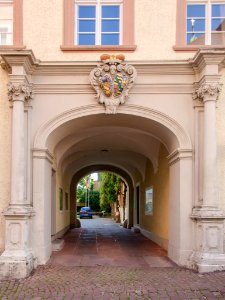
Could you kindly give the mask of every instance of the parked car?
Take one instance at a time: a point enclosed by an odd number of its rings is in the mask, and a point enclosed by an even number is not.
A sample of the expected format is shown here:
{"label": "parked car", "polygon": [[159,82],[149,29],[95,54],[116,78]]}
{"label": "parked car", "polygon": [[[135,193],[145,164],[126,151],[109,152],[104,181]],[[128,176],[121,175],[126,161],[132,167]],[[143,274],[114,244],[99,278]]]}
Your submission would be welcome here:
{"label": "parked car", "polygon": [[85,217],[92,218],[93,216],[93,214],[90,207],[82,207],[80,210],[80,219],[81,219]]}

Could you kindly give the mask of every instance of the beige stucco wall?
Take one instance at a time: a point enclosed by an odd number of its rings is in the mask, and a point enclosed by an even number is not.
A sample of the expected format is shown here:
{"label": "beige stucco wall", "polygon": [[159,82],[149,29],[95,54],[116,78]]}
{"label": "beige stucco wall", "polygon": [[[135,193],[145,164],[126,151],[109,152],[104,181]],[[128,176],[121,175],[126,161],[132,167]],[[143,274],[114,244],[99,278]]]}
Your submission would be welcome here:
{"label": "beige stucco wall", "polygon": [[[135,42],[137,49],[132,53],[125,53],[127,59],[136,60],[148,60],[179,59],[192,57],[193,53],[183,53],[175,52],[172,47],[175,45],[176,33],[176,0],[135,0]],[[60,48],[63,38],[63,0],[53,0],[49,1],[43,0],[24,0],[24,8],[23,12],[24,18],[24,43],[28,49],[32,49],[37,58],[43,60],[82,60],[95,60],[99,58],[100,53],[92,52],[62,52]]]}
{"label": "beige stucco wall", "polygon": [[[66,182],[60,170],[57,170],[56,173],[56,233],[57,233],[64,229],[68,226],[70,225],[70,192],[69,183]],[[60,188],[62,188],[63,192],[63,210],[60,211]],[[68,210],[66,210],[65,192],[69,193],[68,194]]]}
{"label": "beige stucco wall", "polygon": [[[9,202],[10,192],[10,163],[11,141],[11,135],[10,137],[11,129],[11,110],[9,106],[10,104],[8,100],[7,91],[7,87],[6,85],[8,81],[8,77],[7,72],[0,68],[0,212],[2,212],[7,206]],[[4,248],[4,235],[5,237],[4,226],[5,222],[2,214],[0,214],[0,253]]]}
{"label": "beige stucco wall", "polygon": [[[160,238],[168,241],[169,223],[169,169],[167,157],[168,153],[164,146],[161,145],[159,153],[159,163],[157,172],[154,174],[152,166],[148,161],[146,168],[146,172],[145,181],[141,189],[140,218],[140,226],[141,228],[150,232]],[[153,186],[153,215],[145,215],[145,189]]]}

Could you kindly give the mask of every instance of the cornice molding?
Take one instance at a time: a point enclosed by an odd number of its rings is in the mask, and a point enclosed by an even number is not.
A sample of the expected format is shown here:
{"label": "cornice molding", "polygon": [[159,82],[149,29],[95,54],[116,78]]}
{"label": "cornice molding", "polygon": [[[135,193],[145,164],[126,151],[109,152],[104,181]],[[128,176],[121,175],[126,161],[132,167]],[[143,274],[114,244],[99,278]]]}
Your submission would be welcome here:
{"label": "cornice molding", "polygon": [[217,65],[220,67],[218,68],[223,67],[225,66],[225,48],[213,48],[209,49],[200,49],[192,59],[189,59],[189,62],[193,69],[194,70],[200,73],[202,72],[204,68],[208,65]]}
{"label": "cornice molding", "polygon": [[[27,74],[40,75],[89,75],[92,69],[96,67],[96,63],[100,63],[100,60],[92,61],[85,61],[81,62],[75,61],[41,61],[36,58],[31,50],[8,50],[0,50],[0,55],[2,58],[2,65],[10,74],[12,66],[16,66],[20,65],[24,66],[25,70]],[[148,74],[181,75],[194,75],[194,71],[188,60],[153,60],[155,61],[147,60],[137,61],[126,61],[126,63],[133,65],[136,69],[139,75],[144,74]]]}
{"label": "cornice molding", "polygon": [[[133,94],[193,94],[193,84],[177,84],[135,84],[130,92],[131,96]],[[90,84],[34,84],[34,94],[93,94],[95,93]]]}

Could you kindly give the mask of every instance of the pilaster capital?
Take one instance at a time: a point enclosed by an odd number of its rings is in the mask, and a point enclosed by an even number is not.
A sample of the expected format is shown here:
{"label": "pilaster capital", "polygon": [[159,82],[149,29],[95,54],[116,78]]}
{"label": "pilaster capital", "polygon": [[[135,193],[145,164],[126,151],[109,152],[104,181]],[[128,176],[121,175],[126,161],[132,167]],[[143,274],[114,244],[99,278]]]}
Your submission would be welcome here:
{"label": "pilaster capital", "polygon": [[33,96],[32,85],[23,83],[15,83],[9,82],[7,86],[8,88],[8,93],[9,101],[22,101],[27,102],[33,98]]}
{"label": "pilaster capital", "polygon": [[222,84],[218,82],[212,82],[208,83],[203,83],[198,87],[195,90],[193,94],[193,100],[199,100],[203,102],[207,101],[208,100],[212,100],[217,101],[221,90],[222,88]]}

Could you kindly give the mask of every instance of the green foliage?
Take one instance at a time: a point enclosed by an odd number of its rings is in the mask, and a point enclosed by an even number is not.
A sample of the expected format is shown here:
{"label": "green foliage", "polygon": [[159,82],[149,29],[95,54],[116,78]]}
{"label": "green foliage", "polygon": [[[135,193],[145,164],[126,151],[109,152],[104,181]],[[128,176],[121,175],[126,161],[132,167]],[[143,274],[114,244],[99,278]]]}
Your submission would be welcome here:
{"label": "green foliage", "polygon": [[85,202],[86,192],[86,183],[85,178],[82,178],[78,184],[77,187],[76,196],[77,202]]}
{"label": "green foliage", "polygon": [[89,199],[90,206],[92,210],[92,211],[97,212],[101,211],[100,210],[100,195],[99,191],[93,190],[93,189],[88,192],[90,192]]}
{"label": "green foliage", "polygon": [[121,178],[113,174],[105,172],[102,172],[100,175],[100,204],[101,210],[103,210],[108,213],[112,212],[111,211],[111,205],[112,203],[117,201],[117,197],[119,192],[120,192],[121,180],[122,182]]}

